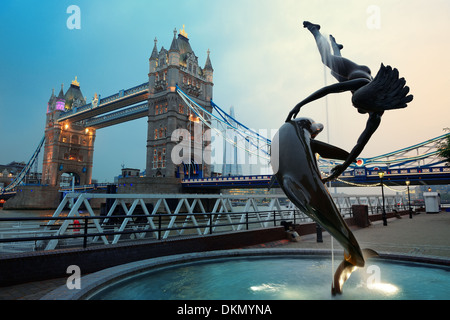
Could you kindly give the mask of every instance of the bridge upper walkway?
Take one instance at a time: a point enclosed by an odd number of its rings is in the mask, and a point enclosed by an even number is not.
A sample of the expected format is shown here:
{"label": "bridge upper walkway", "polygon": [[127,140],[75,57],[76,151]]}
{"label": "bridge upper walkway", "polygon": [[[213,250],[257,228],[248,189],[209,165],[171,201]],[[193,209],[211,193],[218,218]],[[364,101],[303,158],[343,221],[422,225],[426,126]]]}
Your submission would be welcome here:
{"label": "bridge upper walkway", "polygon": [[149,95],[148,82],[146,82],[126,90],[120,90],[119,92],[105,98],[100,98],[96,107],[92,102],[83,106],[71,110],[63,113],[61,115],[58,119],[58,123],[67,120],[71,122],[76,122],[84,120],[91,119],[97,116],[110,112],[138,103],[148,100]]}

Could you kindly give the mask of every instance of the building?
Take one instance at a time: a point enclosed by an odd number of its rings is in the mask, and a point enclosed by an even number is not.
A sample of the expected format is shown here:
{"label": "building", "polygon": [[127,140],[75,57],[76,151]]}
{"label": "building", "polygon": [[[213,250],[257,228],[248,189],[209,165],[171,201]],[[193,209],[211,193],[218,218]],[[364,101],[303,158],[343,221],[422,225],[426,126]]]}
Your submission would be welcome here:
{"label": "building", "polygon": [[65,112],[86,104],[86,100],[82,94],[79,83],[75,77],[65,94],[63,84],[57,97],[53,90],[47,105],[47,111],[45,131],[45,140],[43,164],[42,177],[42,184],[52,186],[59,186],[64,173],[75,177],[75,185],[82,185],[90,184],[92,179],[93,152],[94,150],[95,130],[87,128],[74,123],[58,123],[57,120],[61,112]]}
{"label": "building", "polygon": [[[213,70],[208,49],[206,61],[203,68],[199,64],[198,58],[191,47],[188,36],[184,29],[177,35],[176,28],[169,50],[163,47],[158,51],[156,38],[153,50],[149,59],[149,96],[148,103],[149,107],[148,124],[147,151],[146,173],[147,177],[164,177],[171,178],[198,177],[209,177],[211,173],[210,160],[193,156],[197,154],[203,155],[203,149],[206,143],[202,139],[203,135],[208,128],[204,128],[200,120],[191,111],[176,92],[177,85],[200,105],[211,112],[212,108],[210,103],[213,93]],[[183,160],[174,162],[171,156],[174,148],[181,141],[173,133],[178,129],[188,133],[182,137],[190,144],[191,153],[183,156]]]}
{"label": "building", "polygon": [[139,177],[140,175],[140,169],[130,168],[122,168],[122,177]]}
{"label": "building", "polygon": [[23,169],[26,165],[26,163],[24,162],[12,162],[6,165],[0,165],[0,187],[5,187],[9,185]]}

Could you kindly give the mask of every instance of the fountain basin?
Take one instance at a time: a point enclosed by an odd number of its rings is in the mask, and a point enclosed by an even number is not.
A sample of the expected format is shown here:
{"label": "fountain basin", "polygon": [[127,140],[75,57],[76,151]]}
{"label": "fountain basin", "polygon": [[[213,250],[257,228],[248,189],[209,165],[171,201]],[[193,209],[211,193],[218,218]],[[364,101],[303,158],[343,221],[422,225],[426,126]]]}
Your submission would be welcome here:
{"label": "fountain basin", "polygon": [[[46,295],[43,299],[146,300],[259,300],[317,299],[450,299],[450,268],[449,261],[396,255],[380,254],[381,258],[367,260],[366,266],[353,273],[349,280],[345,283],[342,295],[332,296],[330,291],[333,272],[330,250],[281,249],[265,249],[226,250],[176,255],[135,262],[107,269],[81,278],[81,290],[68,290],[66,286],[61,287]],[[343,252],[335,252],[334,269],[340,262]]]}

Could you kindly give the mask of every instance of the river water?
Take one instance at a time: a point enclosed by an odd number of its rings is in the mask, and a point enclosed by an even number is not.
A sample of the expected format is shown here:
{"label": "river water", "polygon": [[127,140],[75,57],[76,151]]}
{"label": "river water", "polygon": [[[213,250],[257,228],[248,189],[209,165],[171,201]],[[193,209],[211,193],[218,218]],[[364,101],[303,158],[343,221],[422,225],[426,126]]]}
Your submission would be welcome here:
{"label": "river water", "polygon": [[6,210],[2,208],[0,208],[0,218],[7,218],[12,217],[16,218],[23,217],[51,217],[53,214],[55,210]]}

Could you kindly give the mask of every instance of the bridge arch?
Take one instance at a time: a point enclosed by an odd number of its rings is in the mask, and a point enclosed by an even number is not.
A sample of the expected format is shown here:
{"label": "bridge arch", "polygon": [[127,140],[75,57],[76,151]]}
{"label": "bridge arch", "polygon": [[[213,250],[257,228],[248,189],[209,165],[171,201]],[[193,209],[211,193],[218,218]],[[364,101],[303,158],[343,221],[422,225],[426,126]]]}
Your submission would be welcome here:
{"label": "bridge arch", "polygon": [[71,186],[74,179],[74,185],[76,186],[80,185],[81,179],[79,174],[75,172],[65,172],[61,174],[59,180],[59,186],[63,188]]}

